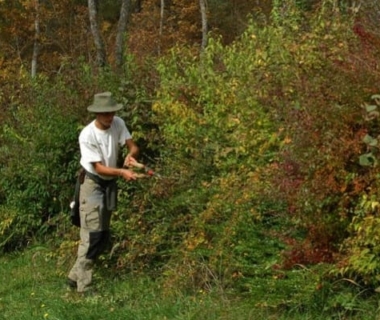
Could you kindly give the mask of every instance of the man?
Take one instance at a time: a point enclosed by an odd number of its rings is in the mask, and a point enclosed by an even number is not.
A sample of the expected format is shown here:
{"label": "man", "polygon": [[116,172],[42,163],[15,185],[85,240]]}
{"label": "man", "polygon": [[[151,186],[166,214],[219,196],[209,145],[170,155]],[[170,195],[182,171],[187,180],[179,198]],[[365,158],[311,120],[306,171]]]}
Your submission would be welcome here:
{"label": "man", "polygon": [[[68,276],[68,284],[82,294],[88,290],[92,281],[93,265],[94,261],[104,249],[109,239],[110,234],[109,230],[112,211],[116,208],[117,192],[116,178],[120,177],[128,181],[136,180],[136,175],[133,171],[123,168],[133,165],[139,150],[126,126],[124,121],[119,117],[115,116],[116,111],[120,110],[123,106],[115,102],[110,92],[95,94],[93,104],[86,109],[96,114],[96,118],[81,131],[79,138],[80,151],[81,155],[80,163],[86,174],[80,188],[80,243],[78,247],[77,259]],[[121,146],[126,146],[129,152],[124,161],[124,167],[117,168],[119,150]]]}

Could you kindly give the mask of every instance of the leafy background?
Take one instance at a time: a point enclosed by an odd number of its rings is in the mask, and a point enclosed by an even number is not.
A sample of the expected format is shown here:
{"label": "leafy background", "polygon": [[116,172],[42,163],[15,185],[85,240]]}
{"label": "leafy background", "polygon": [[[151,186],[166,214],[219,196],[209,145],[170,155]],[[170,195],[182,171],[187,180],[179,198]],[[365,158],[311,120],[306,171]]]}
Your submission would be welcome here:
{"label": "leafy background", "polygon": [[[225,10],[212,11],[211,18],[215,23],[207,48],[200,54],[191,25],[180,24],[181,19],[191,24],[196,7],[187,6],[188,11],[180,11],[180,1],[172,4],[176,33],[162,39],[162,52],[158,55],[152,46],[153,23],[138,33],[135,29],[147,20],[148,8],[132,17],[122,75],[111,67],[99,70],[88,56],[89,39],[78,41],[74,48],[66,30],[66,21],[54,26],[54,32],[62,35],[61,42],[67,45],[66,55],[56,54],[42,59],[45,70],[35,78],[28,76],[26,61],[18,65],[10,49],[3,51],[1,96],[2,114],[0,165],[0,248],[5,253],[43,241],[54,248],[53,255],[60,273],[65,274],[75,256],[77,231],[68,221],[68,204],[72,196],[79,155],[77,137],[80,130],[90,119],[85,109],[95,92],[109,89],[128,107],[121,113],[142,151],[141,160],[155,168],[161,177],[129,183],[120,182],[119,207],[113,217],[113,241],[109,253],[101,258],[103,269],[148,276],[160,282],[165,293],[231,290],[240,294],[251,294],[258,285],[270,290],[273,305],[323,303],[330,311],[340,307],[351,312],[353,298],[345,291],[329,304],[325,300],[340,278],[372,292],[379,284],[379,180],[376,163],[378,154],[378,80],[379,39],[370,14],[373,9],[369,2],[358,11],[341,1],[319,1],[312,4],[306,1],[276,1],[252,12],[229,33],[216,22],[225,17]],[[104,3],[102,30],[111,44],[115,10],[108,1]],[[18,8],[0,3],[1,12],[28,19],[23,13],[28,1],[20,1]],[[85,4],[75,0],[74,12],[63,16],[72,18],[76,26],[82,24]],[[293,290],[298,286],[304,286],[311,300],[304,299]],[[83,28],[73,28],[70,37],[83,40]],[[277,293],[282,290],[292,292],[287,301]],[[28,30],[20,29],[19,39],[28,39]],[[47,37],[44,49],[55,45]],[[66,8],[57,4],[53,9],[63,12]],[[243,3],[239,13],[249,13]],[[4,30],[13,26],[3,21]],[[53,13],[46,7],[46,17]],[[225,9],[232,4],[224,1]]]}

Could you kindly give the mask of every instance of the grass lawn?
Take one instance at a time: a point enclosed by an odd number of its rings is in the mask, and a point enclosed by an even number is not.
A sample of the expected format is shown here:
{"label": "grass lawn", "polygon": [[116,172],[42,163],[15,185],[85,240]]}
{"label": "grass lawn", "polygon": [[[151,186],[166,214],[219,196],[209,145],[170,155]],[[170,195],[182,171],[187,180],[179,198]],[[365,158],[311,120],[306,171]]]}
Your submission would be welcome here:
{"label": "grass lawn", "polygon": [[163,293],[158,282],[142,277],[135,278],[131,276],[110,274],[103,270],[95,278],[98,291],[97,295],[86,297],[80,296],[66,287],[66,270],[62,270],[48,248],[40,246],[30,248],[23,252],[6,255],[0,258],[0,319],[25,320],[33,319],[78,320],[108,320],[116,319],[125,320],[176,319],[180,320],[189,319],[199,320],[228,319],[234,320],[287,319],[347,319],[376,320],[380,319],[378,297],[372,296],[367,300],[352,291],[345,291],[331,297],[331,287],[324,293],[314,290],[314,281],[318,281],[318,276],[306,269],[294,270],[281,280],[272,276],[248,280],[244,285],[246,293],[236,294],[223,292],[188,294],[177,292],[168,295]]}
{"label": "grass lawn", "polygon": [[66,275],[58,269],[56,261],[50,257],[48,249],[39,247],[20,253],[3,256],[0,260],[1,267],[0,272],[0,319],[24,320],[29,319],[60,319],[65,320],[78,319],[105,319],[129,319],[133,320],[144,319],[248,319],[250,310],[244,305],[232,306],[229,300],[213,298],[201,292],[198,296],[186,296],[175,293],[169,297],[162,295],[158,284],[145,278],[135,279],[127,276],[117,277],[111,275],[106,278],[98,276],[93,280],[97,283],[98,295],[83,297],[66,287]]}

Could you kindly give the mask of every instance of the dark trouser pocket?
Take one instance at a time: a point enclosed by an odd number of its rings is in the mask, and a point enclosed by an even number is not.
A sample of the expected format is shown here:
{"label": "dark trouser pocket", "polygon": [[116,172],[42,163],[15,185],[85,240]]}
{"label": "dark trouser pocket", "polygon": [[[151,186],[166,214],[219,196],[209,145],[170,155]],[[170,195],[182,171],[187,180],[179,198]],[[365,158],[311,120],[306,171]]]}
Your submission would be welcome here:
{"label": "dark trouser pocket", "polygon": [[98,231],[90,232],[89,235],[89,248],[87,252],[86,257],[88,259],[94,260],[95,259],[104,251],[108,244],[110,239],[110,232],[109,230],[105,230],[103,231]]}

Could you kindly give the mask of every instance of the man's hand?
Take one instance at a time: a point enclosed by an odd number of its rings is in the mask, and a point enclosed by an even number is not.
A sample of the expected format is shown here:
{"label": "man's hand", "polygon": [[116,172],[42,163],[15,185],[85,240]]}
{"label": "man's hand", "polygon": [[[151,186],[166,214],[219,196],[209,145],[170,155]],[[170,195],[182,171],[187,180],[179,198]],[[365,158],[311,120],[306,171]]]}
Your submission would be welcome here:
{"label": "man's hand", "polygon": [[132,167],[141,168],[139,169],[144,168],[144,165],[138,162],[137,161],[135,158],[129,155],[129,156],[126,157],[124,164],[125,167]]}
{"label": "man's hand", "polygon": [[120,176],[124,179],[128,181],[135,180],[137,179],[137,177],[136,173],[128,169],[120,169]]}
{"label": "man's hand", "polygon": [[128,154],[125,159],[124,163],[124,167],[130,167],[135,166],[133,165],[137,163],[137,162],[135,158],[129,154]]}

